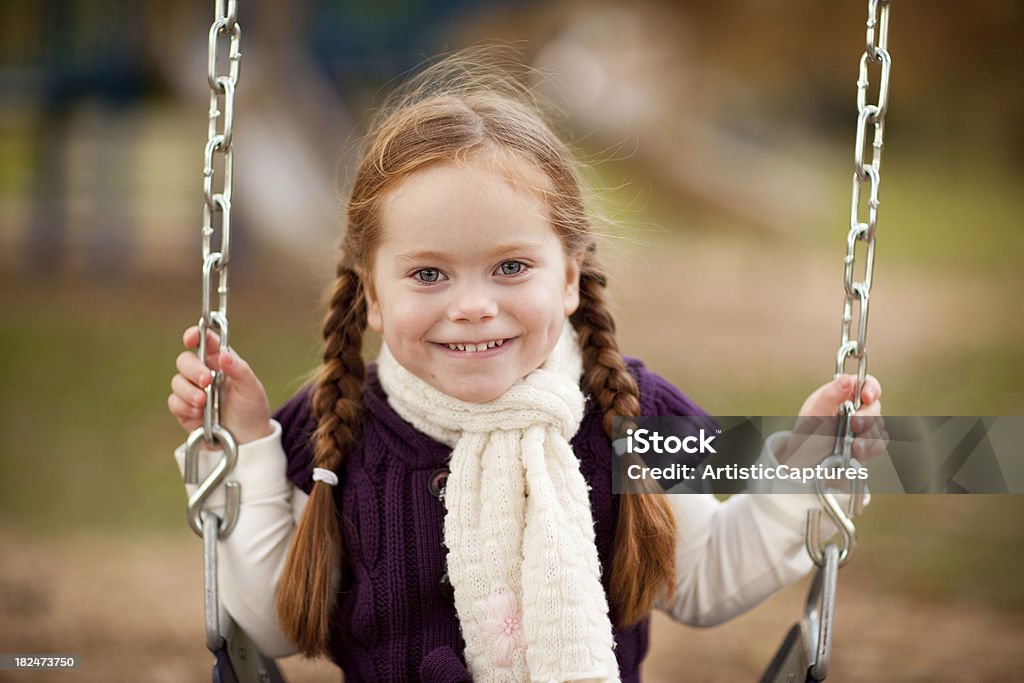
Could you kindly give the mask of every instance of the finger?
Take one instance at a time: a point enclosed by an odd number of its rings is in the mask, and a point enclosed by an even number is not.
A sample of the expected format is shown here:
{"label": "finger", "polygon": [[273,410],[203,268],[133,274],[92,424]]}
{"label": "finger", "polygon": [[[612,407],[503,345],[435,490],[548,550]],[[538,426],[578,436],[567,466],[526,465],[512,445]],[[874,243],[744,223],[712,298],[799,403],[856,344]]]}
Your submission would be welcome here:
{"label": "finger", "polygon": [[[198,326],[191,326],[184,332],[182,340],[186,348],[197,350],[199,343],[199,330]],[[207,330],[207,356],[216,356],[220,351],[220,337],[210,330]]]}
{"label": "finger", "polygon": [[263,392],[262,385],[247,362],[229,348],[221,352],[218,361],[225,375],[236,383],[236,388],[240,395],[250,398],[259,398]]}
{"label": "finger", "polygon": [[851,421],[851,427],[856,438],[868,440],[881,438],[881,435],[884,430],[884,418],[874,413],[881,410],[880,402],[855,414]]}
{"label": "finger", "polygon": [[854,442],[852,448],[852,453],[854,457],[862,461],[879,454],[884,449],[884,442],[879,438],[857,438]]}
{"label": "finger", "polygon": [[206,392],[180,374],[176,374],[172,379],[171,384],[172,393],[179,398],[186,404],[197,409],[201,409],[206,404]]}
{"label": "finger", "polygon": [[855,453],[859,459],[867,459],[875,457],[886,452],[891,441],[888,431],[884,429],[884,425],[880,421],[863,437],[857,437],[854,445]]}
{"label": "finger", "polygon": [[183,428],[190,432],[199,426],[202,422],[202,411],[185,403],[181,398],[174,394],[169,394],[167,403],[169,410]]}
{"label": "finger", "polygon": [[828,389],[827,395],[830,402],[838,404],[844,401],[852,399],[856,385],[856,379],[854,375],[848,374],[842,374],[827,385]]}
{"label": "finger", "polygon": [[201,362],[199,358],[193,353],[189,351],[184,351],[177,357],[175,366],[178,372],[188,380],[200,388],[205,388],[212,380],[213,376],[211,368]]}
{"label": "finger", "polygon": [[858,439],[854,445],[854,457],[861,461],[865,461],[883,454],[886,450],[888,444],[888,440],[883,438],[873,438],[871,439]]}
{"label": "finger", "polygon": [[880,400],[874,402],[869,405],[863,405],[860,410],[855,412],[852,420],[852,424],[855,430],[866,429],[873,422],[881,419],[882,403]]}
{"label": "finger", "polygon": [[850,426],[853,434],[858,437],[862,437],[867,438],[878,435],[884,427],[884,418],[879,414],[874,414],[882,409],[879,404],[874,404],[855,413],[851,418]]}
{"label": "finger", "polygon": [[844,374],[821,386],[810,395],[801,411],[801,415],[807,409],[821,417],[836,415],[835,407],[847,400],[851,400],[855,387],[855,379],[852,375]]}
{"label": "finger", "polygon": [[192,326],[187,328],[183,334],[182,340],[185,347],[190,349],[194,349],[198,348],[199,330],[198,326]]}
{"label": "finger", "polygon": [[870,374],[866,376],[861,395],[861,401],[862,405],[870,404],[880,398],[882,389],[879,381],[874,376]]}
{"label": "finger", "polygon": [[880,439],[883,431],[883,423],[874,421],[864,423],[865,427],[862,431],[856,433],[856,438],[865,440]]}

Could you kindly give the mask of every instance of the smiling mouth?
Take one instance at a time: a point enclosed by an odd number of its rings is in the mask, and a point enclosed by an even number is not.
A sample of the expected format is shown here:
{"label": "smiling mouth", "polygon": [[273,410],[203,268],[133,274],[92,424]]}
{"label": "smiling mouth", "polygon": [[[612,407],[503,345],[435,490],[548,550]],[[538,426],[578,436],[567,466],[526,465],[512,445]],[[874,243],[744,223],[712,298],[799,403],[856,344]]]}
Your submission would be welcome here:
{"label": "smiling mouth", "polygon": [[461,343],[438,343],[438,345],[444,347],[453,351],[457,351],[467,353],[475,353],[482,352],[499,347],[511,339],[499,339],[476,343],[469,342]]}

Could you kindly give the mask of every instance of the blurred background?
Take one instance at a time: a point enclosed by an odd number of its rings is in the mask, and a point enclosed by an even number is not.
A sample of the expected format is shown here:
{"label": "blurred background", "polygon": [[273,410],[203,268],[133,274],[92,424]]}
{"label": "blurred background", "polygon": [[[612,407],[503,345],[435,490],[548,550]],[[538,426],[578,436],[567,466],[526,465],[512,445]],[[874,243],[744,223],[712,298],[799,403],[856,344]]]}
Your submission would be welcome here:
{"label": "blurred background", "polygon": [[[369,112],[400,75],[438,53],[487,40],[513,44],[544,75],[536,87],[556,105],[610,227],[602,248],[625,350],[670,379],[709,411],[724,415],[794,414],[810,390],[830,378],[838,343],[854,137],[857,64],[863,48],[866,2],[661,2],[445,0],[358,2],[241,0],[242,57],[237,95],[231,317],[233,346],[254,365],[276,406],[294,392],[317,361],[321,292],[331,279],[346,180]],[[185,496],[170,452],[185,437],[164,407],[182,330],[199,317],[202,160],[207,134],[207,36],[213,13],[204,3],[6,0],[0,7],[0,643],[0,652],[77,654],[83,663],[74,674],[37,673],[32,680],[202,680],[211,663],[202,638],[201,545],[184,524]],[[882,380],[887,415],[1021,415],[1024,411],[1024,272],[1019,265],[1024,242],[1023,5],[1016,0],[895,2],[890,31],[892,70],[870,331],[871,372]],[[1024,589],[1019,579],[1024,539],[1024,499],[1008,496],[877,496],[859,523],[862,547],[840,577],[832,681],[979,681],[1024,679]],[[645,681],[755,680],[802,607],[804,582],[725,626],[699,631],[656,617]],[[291,659],[283,665],[293,681],[338,680],[336,668]]]}

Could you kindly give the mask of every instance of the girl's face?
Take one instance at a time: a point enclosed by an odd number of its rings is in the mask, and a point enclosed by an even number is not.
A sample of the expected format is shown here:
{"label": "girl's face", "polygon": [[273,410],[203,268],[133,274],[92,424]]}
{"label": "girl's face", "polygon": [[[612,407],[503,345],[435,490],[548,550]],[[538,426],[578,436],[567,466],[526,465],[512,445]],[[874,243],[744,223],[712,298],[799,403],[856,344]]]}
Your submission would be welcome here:
{"label": "girl's face", "polygon": [[437,163],[411,174],[390,191],[381,208],[383,235],[374,255],[371,286],[367,294],[369,327],[381,333],[398,363],[437,389],[463,401],[484,402],[501,396],[511,385],[541,365],[553,350],[567,317],[578,308],[580,259],[568,258],[551,224],[549,207],[534,189],[545,181],[540,172],[524,163],[500,163],[485,153],[469,161]]}

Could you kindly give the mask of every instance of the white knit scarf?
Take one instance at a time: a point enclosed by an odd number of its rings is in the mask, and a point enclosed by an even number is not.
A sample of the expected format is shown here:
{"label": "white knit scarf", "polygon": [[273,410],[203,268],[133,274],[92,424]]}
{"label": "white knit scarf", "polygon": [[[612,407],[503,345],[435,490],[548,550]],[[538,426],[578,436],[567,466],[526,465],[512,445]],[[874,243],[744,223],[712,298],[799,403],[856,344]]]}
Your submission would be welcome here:
{"label": "white knit scarf", "polygon": [[453,447],[444,499],[446,509],[444,537],[448,550],[448,570],[464,640],[467,665],[474,681],[619,681],[619,677],[606,596],[602,584],[587,486],[569,442],[582,421],[584,398],[579,387],[582,363],[576,332],[568,322],[549,359],[495,400],[480,404],[461,401],[435,389],[400,365],[384,344],[378,362],[378,376],[391,406],[401,417],[432,438]]}

